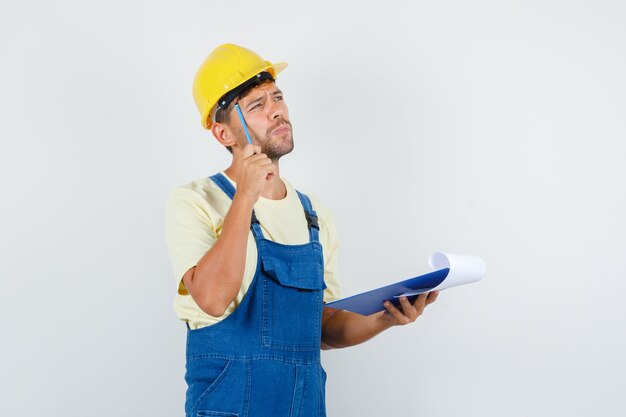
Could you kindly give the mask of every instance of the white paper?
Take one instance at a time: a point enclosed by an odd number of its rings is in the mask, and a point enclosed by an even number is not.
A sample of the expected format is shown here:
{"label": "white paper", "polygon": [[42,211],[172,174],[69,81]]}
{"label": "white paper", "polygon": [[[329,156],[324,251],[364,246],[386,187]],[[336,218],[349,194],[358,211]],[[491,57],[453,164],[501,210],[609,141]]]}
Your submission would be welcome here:
{"label": "white paper", "polygon": [[429,259],[429,266],[435,270],[440,270],[445,268],[449,268],[448,276],[437,286],[431,289],[412,291],[396,296],[396,298],[420,294],[425,292],[436,291],[456,286],[477,282],[486,276],[486,264],[482,258],[475,256],[434,252]]}

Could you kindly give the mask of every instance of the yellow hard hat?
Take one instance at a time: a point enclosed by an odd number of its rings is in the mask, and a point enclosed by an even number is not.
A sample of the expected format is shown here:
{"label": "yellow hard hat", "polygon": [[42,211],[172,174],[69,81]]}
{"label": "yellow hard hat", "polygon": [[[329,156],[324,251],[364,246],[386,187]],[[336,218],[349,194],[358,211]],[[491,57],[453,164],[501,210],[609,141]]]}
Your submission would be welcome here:
{"label": "yellow hard hat", "polygon": [[195,102],[201,115],[201,125],[210,130],[214,110],[220,99],[227,93],[238,87],[262,73],[269,73],[274,80],[278,73],[288,66],[283,62],[274,64],[264,60],[256,53],[246,48],[232,44],[224,44],[214,49],[203,62],[196,74],[193,85],[193,93]]}

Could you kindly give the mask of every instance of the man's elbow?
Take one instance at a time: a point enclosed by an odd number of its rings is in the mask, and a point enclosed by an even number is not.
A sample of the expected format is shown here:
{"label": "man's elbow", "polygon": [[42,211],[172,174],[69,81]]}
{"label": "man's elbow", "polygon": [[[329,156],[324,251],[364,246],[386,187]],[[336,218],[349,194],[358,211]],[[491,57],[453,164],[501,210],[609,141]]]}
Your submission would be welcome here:
{"label": "man's elbow", "polygon": [[208,297],[204,296],[201,300],[197,300],[196,302],[201,310],[207,314],[213,317],[219,317],[223,316],[232,301],[225,300],[221,299],[217,299],[213,297]]}
{"label": "man's elbow", "polygon": [[221,296],[216,291],[201,285],[195,280],[196,267],[189,270],[183,277],[183,282],[192,297],[194,301],[203,312],[213,317],[222,317],[233,300],[227,297]]}
{"label": "man's elbow", "polygon": [[226,308],[217,307],[213,305],[210,305],[205,307],[201,307],[202,310],[207,314],[213,317],[219,317],[223,316],[226,311]]}

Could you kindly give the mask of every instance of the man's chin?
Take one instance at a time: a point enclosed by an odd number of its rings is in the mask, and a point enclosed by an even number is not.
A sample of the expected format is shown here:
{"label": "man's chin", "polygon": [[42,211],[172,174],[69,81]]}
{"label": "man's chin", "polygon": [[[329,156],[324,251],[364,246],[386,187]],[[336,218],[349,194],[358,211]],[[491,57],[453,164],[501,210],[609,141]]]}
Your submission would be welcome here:
{"label": "man's chin", "polygon": [[293,142],[287,145],[289,146],[284,146],[274,147],[271,149],[263,150],[263,153],[267,154],[269,158],[273,160],[277,160],[286,155],[292,152],[294,148]]}

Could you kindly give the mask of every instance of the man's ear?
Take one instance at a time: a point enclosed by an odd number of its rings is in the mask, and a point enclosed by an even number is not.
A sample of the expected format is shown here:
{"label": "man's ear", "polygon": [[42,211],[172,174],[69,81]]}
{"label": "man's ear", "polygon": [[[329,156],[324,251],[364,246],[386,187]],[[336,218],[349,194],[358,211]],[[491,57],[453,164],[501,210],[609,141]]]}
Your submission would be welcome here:
{"label": "man's ear", "polygon": [[211,127],[211,131],[213,135],[220,144],[227,147],[236,145],[235,136],[230,128],[226,124],[222,123],[214,123]]}

